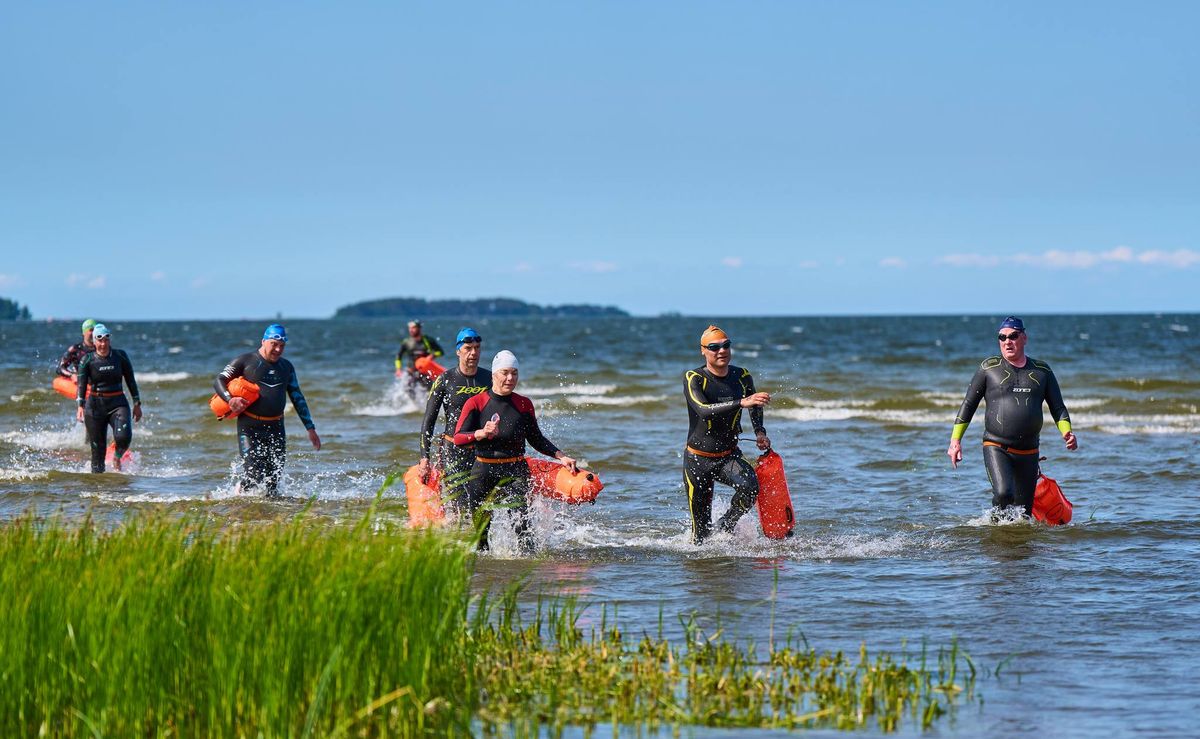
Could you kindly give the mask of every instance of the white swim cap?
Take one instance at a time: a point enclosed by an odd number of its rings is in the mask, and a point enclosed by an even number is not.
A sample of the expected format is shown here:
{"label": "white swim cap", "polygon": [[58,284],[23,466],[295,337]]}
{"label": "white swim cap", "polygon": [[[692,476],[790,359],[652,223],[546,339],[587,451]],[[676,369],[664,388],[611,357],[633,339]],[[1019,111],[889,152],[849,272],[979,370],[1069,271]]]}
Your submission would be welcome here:
{"label": "white swim cap", "polygon": [[502,350],[495,355],[491,365],[491,371],[496,372],[501,369],[519,369],[519,364],[516,356],[510,350]]}

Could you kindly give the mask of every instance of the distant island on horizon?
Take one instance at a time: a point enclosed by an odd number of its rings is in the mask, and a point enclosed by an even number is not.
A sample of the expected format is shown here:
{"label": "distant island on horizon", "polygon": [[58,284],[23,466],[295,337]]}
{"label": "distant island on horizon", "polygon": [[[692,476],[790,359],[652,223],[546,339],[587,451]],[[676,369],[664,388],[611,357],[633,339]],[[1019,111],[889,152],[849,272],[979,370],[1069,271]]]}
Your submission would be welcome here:
{"label": "distant island on horizon", "polygon": [[629,313],[614,306],[602,306],[587,304],[570,304],[555,306],[542,306],[511,298],[497,297],[493,298],[433,300],[413,297],[393,297],[359,302],[339,307],[332,318],[410,317],[415,318],[527,316],[558,317],[630,317]]}

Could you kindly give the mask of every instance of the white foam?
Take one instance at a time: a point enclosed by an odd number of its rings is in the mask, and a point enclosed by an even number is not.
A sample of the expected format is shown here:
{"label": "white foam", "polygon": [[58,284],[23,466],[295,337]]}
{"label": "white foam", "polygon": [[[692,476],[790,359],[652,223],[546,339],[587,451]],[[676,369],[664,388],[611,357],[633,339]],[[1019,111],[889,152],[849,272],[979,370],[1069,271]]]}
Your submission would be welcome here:
{"label": "white foam", "polygon": [[354,408],[351,412],[355,415],[381,417],[423,412],[427,395],[423,388],[417,390],[415,395],[410,389],[412,384],[398,379],[390,385],[385,391],[382,399],[376,402]]}
{"label": "white foam", "polygon": [[882,422],[921,426],[926,425],[948,424],[953,421],[942,411],[912,410],[888,410],[858,407],[800,407],[772,411],[772,416],[782,417],[803,422],[818,422],[860,419]]}
{"label": "white foam", "polygon": [[529,387],[518,387],[517,393],[531,397],[544,397],[556,395],[593,396],[602,396],[617,389],[617,385],[607,385],[568,384],[555,388]]}
{"label": "white foam", "polygon": [[183,347],[179,346],[172,346],[167,349],[169,354],[178,354],[183,352]]}
{"label": "white foam", "polygon": [[136,375],[139,382],[150,383],[161,383],[182,381],[191,377],[192,375],[186,372],[170,372],[166,373],[146,372],[141,372]]}
{"label": "white foam", "polygon": [[568,396],[566,399],[569,404],[580,406],[594,405],[615,406],[629,406],[665,400],[668,396],[656,395],[639,395],[635,396],[616,396],[612,397],[594,396]]}
{"label": "white foam", "polygon": [[35,430],[22,430],[0,433],[0,439],[29,449],[46,450],[53,450],[82,447],[86,445],[86,432],[82,424],[73,423],[70,427],[59,429]]}
{"label": "white foam", "polygon": [[43,479],[49,477],[49,472],[45,470],[21,469],[0,469],[0,480],[5,481],[19,481]]}

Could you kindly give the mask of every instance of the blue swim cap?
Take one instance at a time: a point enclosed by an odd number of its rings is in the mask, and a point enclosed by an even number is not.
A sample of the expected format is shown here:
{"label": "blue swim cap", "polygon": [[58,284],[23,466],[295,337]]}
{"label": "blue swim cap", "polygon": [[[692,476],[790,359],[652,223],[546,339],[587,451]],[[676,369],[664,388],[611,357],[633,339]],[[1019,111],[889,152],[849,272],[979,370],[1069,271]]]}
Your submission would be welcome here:
{"label": "blue swim cap", "polygon": [[1009,316],[1003,320],[999,327],[1000,330],[1007,328],[1013,329],[1024,332],[1025,328],[1022,319],[1014,316]]}
{"label": "blue swim cap", "polygon": [[456,339],[456,349],[461,348],[463,344],[468,342],[469,339],[473,343],[481,343],[482,338],[473,328],[465,327],[458,332]]}
{"label": "blue swim cap", "polygon": [[97,340],[104,337],[108,337],[112,334],[105,325],[100,323],[96,323],[93,328],[93,339]]}
{"label": "blue swim cap", "polygon": [[280,324],[271,324],[265,329],[262,337],[264,341],[269,340],[277,340],[286,343],[287,339],[286,332],[284,326]]}

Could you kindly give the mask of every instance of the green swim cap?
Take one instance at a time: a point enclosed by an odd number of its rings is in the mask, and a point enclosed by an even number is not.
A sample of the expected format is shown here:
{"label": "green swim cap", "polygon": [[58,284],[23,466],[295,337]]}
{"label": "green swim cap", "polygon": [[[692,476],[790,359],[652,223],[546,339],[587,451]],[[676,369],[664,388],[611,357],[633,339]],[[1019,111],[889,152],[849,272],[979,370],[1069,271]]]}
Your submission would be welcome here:
{"label": "green swim cap", "polygon": [[82,324],[82,332],[85,333],[90,330],[94,329],[97,323],[94,319],[86,319]]}

